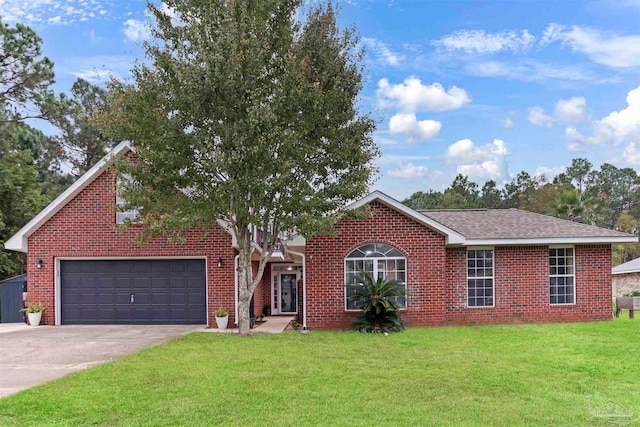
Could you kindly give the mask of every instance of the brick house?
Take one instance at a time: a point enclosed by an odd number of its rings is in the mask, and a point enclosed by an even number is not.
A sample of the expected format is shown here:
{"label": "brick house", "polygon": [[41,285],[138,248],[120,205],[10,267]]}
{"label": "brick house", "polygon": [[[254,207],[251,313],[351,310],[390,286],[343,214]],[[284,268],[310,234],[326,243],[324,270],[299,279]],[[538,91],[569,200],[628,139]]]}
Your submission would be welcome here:
{"label": "brick house", "polygon": [[[348,299],[349,288],[344,286],[363,271],[396,279],[407,287],[402,315],[413,327],[458,324],[582,321],[604,320],[611,318],[611,243],[636,242],[636,236],[517,210],[442,210],[418,212],[377,191],[351,205],[352,209],[369,206],[367,219],[342,219],[335,227],[336,234],[317,236],[307,240],[299,236],[286,241],[272,256],[253,298],[256,314],[269,304],[272,315],[297,315],[302,326],[311,329],[347,328],[357,310]],[[214,325],[212,311],[221,305],[230,310],[232,325],[237,317],[237,253],[233,238],[222,221],[214,231],[190,230],[183,244],[172,244],[162,237],[138,245],[136,226],[124,229],[119,224],[136,212],[118,212],[117,179],[111,168],[116,158],[132,153],[127,142],[120,144],[5,243],[6,249],[27,252],[28,301],[43,303],[50,308],[44,312],[44,324],[141,324],[185,323]],[[256,241],[260,230],[253,230]]]}
{"label": "brick house", "polygon": [[612,291],[613,296],[621,296],[632,291],[640,291],[640,257],[612,268],[613,280],[613,286]]}

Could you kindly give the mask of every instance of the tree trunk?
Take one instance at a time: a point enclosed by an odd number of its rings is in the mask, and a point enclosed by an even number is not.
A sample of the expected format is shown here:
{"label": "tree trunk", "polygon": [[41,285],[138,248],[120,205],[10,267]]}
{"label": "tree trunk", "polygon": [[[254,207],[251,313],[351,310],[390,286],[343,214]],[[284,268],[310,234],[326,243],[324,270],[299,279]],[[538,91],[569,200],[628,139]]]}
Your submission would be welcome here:
{"label": "tree trunk", "polygon": [[255,289],[254,284],[251,257],[252,250],[251,245],[251,236],[247,227],[240,225],[237,230],[237,241],[239,249],[238,276],[239,283],[238,284],[238,332],[240,336],[250,336],[250,317],[249,308],[251,298]]}

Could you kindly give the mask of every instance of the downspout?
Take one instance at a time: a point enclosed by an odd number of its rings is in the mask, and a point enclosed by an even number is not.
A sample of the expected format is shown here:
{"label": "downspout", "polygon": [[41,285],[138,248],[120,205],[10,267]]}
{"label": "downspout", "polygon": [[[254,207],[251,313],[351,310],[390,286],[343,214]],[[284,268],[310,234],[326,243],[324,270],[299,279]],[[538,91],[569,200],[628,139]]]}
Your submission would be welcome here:
{"label": "downspout", "polygon": [[304,253],[299,252],[288,249],[285,241],[284,249],[287,253],[300,256],[302,259],[302,268],[303,266],[302,274],[302,278],[303,284],[302,288],[303,300],[303,325],[302,330],[299,332],[303,334],[307,334],[310,332],[307,328],[307,314],[306,291],[306,276],[307,272],[306,267],[306,257]]}

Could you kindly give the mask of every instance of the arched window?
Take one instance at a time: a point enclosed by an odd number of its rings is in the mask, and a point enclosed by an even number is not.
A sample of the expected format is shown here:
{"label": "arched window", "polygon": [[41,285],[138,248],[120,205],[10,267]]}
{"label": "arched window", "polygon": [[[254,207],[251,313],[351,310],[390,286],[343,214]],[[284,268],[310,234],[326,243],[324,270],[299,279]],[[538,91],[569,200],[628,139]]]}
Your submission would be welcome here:
{"label": "arched window", "polygon": [[[345,284],[353,284],[357,283],[357,277],[363,273],[369,273],[375,278],[384,278],[397,281],[404,284],[406,292],[406,259],[400,251],[392,246],[380,243],[372,243],[360,247],[351,252],[345,259]],[[351,292],[351,287],[345,286],[345,306],[347,310],[357,310],[356,302],[348,300]],[[403,307],[406,307],[406,297],[399,301]]]}

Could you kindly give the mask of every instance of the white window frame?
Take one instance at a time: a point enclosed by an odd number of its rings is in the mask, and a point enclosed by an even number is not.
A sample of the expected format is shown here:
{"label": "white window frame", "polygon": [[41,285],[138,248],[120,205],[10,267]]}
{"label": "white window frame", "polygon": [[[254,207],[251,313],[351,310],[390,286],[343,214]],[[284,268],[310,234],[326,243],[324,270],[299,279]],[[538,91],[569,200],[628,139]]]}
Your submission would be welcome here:
{"label": "white window frame", "polygon": [[[465,295],[467,308],[475,309],[490,308],[495,307],[496,299],[495,272],[495,248],[492,246],[478,246],[476,247],[472,246],[467,248],[465,255],[465,269],[467,278],[466,279],[466,291]],[[469,302],[470,299],[469,294],[469,280],[477,280],[479,279],[486,280],[491,278],[492,288],[492,305],[470,305]],[[486,251],[490,250],[492,255],[491,276],[479,276],[469,277],[469,255],[470,251]],[[481,269],[486,270],[487,266],[483,266]],[[472,268],[476,269],[479,267],[475,266]],[[475,258],[476,262],[477,258]]]}
{"label": "white window frame", "polygon": [[[349,271],[347,267],[347,262],[351,262],[363,261],[363,265],[367,261],[372,261],[373,265],[373,277],[377,279],[379,271],[377,261],[380,260],[390,261],[392,260],[396,261],[400,260],[404,261],[404,272],[405,280],[399,283],[404,284],[405,294],[405,304],[399,308],[402,310],[406,310],[408,306],[407,281],[407,261],[406,256],[392,256],[388,257],[378,252],[371,253],[364,257],[349,257],[353,252],[366,246],[380,244],[388,246],[402,253],[399,249],[392,245],[380,242],[376,242],[359,246],[359,247],[350,252],[344,259],[344,283],[347,284],[347,272]],[[363,310],[359,309],[349,308],[348,303],[349,302],[347,292],[348,286],[344,286],[344,303],[345,311],[352,312],[360,312]],[[373,256],[377,254],[382,256]]]}
{"label": "white window frame", "polygon": [[[577,300],[576,272],[575,265],[576,260],[575,245],[550,245],[548,249],[548,302],[550,306],[575,305]],[[567,278],[572,277],[573,297],[573,302],[555,303],[551,303],[551,278]],[[572,252],[571,259],[572,257],[571,274],[551,274],[551,258],[552,260],[551,251],[558,249],[570,249]],[[566,254],[561,258],[567,258]],[[557,255],[553,258],[558,259]]]}
{"label": "white window frame", "polygon": [[133,222],[140,222],[138,219],[138,209],[132,209],[125,211],[121,211],[120,209],[125,203],[125,199],[120,196],[119,191],[121,184],[122,179],[126,180],[130,180],[132,178],[128,175],[124,175],[116,177],[116,195],[115,193],[116,201],[115,199],[116,211],[115,213],[116,217],[116,224],[125,224],[125,219],[129,219]]}

